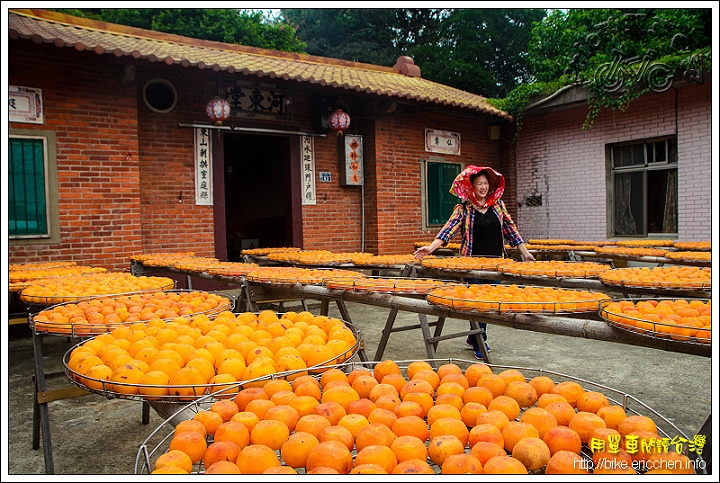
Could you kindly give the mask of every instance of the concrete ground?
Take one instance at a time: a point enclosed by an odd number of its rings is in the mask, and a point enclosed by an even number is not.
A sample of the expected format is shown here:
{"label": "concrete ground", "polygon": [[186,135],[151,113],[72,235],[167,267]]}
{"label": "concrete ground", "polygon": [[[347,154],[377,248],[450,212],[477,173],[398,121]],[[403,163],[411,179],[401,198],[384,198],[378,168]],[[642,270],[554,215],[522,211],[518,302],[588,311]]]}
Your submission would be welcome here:
{"label": "concrete ground", "polygon": [[[717,383],[713,379],[711,358],[601,341],[549,334],[491,325],[488,330],[492,365],[546,370],[594,382],[635,397],[666,418],[691,439],[697,434],[717,404]],[[48,402],[52,454],[56,475],[80,475],[133,474],[138,450],[151,433],[166,420],[152,409],[149,424],[142,424],[142,402],[109,398],[95,394]],[[22,475],[45,474],[43,445],[33,450],[33,382],[34,366],[33,341],[29,329],[23,325],[11,327],[4,341],[3,354],[7,356],[4,379],[2,481],[27,480]],[[367,358],[374,356],[389,309],[349,302],[347,306],[352,322],[362,335]],[[391,334],[383,359],[399,360],[427,359],[420,328]],[[62,356],[77,340],[47,335],[42,343],[46,374],[62,370]],[[462,338],[440,341],[436,351],[438,359],[455,358],[474,360],[472,351],[467,349]],[[469,323],[464,320],[447,319],[444,334],[465,330]],[[400,312],[394,327],[418,323],[417,314]],[[48,389],[69,386],[65,375],[48,379]],[[319,315],[320,303],[310,303],[309,310]],[[340,317],[337,307],[331,303],[329,316]],[[286,305],[282,311],[302,309]]]}

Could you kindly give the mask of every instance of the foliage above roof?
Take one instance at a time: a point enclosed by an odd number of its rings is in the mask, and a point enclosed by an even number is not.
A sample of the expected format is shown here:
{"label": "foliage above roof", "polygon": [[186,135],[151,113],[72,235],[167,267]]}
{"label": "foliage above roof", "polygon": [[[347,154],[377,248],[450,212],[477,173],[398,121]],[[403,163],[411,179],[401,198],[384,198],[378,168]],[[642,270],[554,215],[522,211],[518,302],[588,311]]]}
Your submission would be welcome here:
{"label": "foliage above roof", "polygon": [[417,77],[405,75],[395,68],[308,55],[271,50],[197,39],[81,18],[39,9],[10,9],[9,14],[9,39],[29,39],[35,42],[96,52],[100,55],[112,55],[146,61],[236,73],[264,78],[275,78],[330,87],[393,99],[433,105],[485,114],[511,120],[512,116],[488,103],[484,97]]}

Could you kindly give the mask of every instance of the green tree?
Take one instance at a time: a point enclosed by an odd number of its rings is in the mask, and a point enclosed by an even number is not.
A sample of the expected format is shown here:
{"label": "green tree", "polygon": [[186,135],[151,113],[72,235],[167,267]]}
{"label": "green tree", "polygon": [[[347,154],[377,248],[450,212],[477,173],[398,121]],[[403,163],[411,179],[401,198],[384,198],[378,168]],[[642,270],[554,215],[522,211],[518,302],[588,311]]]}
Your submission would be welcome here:
{"label": "green tree", "polygon": [[201,39],[292,52],[304,53],[306,45],[297,38],[294,26],[279,19],[270,19],[260,11],[232,9],[55,9],[59,11],[70,14],[118,24]]}
{"label": "green tree", "polygon": [[396,24],[395,11],[391,9],[373,9],[324,8],[320,9],[281,9],[281,15],[287,22],[297,26],[297,35],[306,45],[306,50],[308,54],[359,62],[389,66],[394,65],[401,50],[394,44],[395,36],[394,28]]}
{"label": "green tree", "polygon": [[523,108],[536,98],[548,95],[567,85],[581,84],[590,89],[589,112],[582,129],[589,128],[600,110],[606,108],[624,110],[629,108],[631,101],[652,90],[661,91],[667,88],[677,76],[703,76],[703,70],[710,70],[711,52],[711,9],[571,9],[551,11],[533,30],[527,50],[530,69],[535,78],[534,82],[519,85],[503,99],[490,99],[491,103],[515,116],[520,125]]}
{"label": "green tree", "polygon": [[485,96],[502,97],[518,84],[531,78],[526,59],[526,49],[533,24],[544,17],[546,11],[539,9],[282,9],[282,15],[298,27],[298,37],[307,43],[307,49],[310,54],[389,66],[394,64],[400,55],[409,55],[421,69],[423,78]]}
{"label": "green tree", "polygon": [[533,79],[526,58],[527,46],[533,25],[544,17],[546,11],[538,9],[452,9],[446,18],[441,19],[437,38],[427,42],[417,43],[408,49],[409,53],[422,68],[424,78],[488,97],[504,97],[518,85]]}
{"label": "green tree", "polygon": [[565,75],[571,75],[575,81],[590,79],[598,67],[618,57],[626,59],[646,56],[654,60],[667,56],[684,55],[692,51],[711,46],[711,21],[709,9],[571,9],[553,11],[533,29],[528,48],[528,58],[534,75],[538,81],[549,81],[558,79]]}

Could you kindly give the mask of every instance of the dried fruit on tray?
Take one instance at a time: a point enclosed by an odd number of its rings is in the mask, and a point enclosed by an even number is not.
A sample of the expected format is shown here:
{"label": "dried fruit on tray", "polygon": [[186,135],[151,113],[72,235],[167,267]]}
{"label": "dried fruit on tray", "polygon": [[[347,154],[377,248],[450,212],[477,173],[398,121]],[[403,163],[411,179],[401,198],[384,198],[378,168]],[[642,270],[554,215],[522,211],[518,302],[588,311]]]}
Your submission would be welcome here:
{"label": "dried fruit on tray", "polygon": [[321,284],[324,279],[332,277],[362,277],[364,274],[355,271],[338,269],[313,269],[297,267],[261,267],[247,272],[246,278],[252,282],[284,285],[301,284]]}
{"label": "dried fruit on tray", "polygon": [[48,305],[102,295],[115,295],[146,291],[155,291],[168,290],[174,288],[175,284],[174,280],[166,277],[152,277],[142,276],[138,277],[125,272],[109,272],[81,275],[73,275],[51,279],[44,279],[42,284],[28,286],[21,291],[20,298],[26,303],[42,305]]}
{"label": "dried fruit on tray", "polygon": [[[328,366],[320,377],[300,376],[290,382],[266,377],[259,386],[244,388],[226,400],[206,397],[187,406],[186,419],[174,424],[170,417],[145,442],[138,453],[147,473],[161,474],[176,461],[182,473],[345,474],[541,474],[641,473],[660,467],[672,468],[675,473],[692,474],[702,466],[690,458],[692,443],[676,426],[632,396],[600,384],[544,370],[490,365],[457,359],[401,361],[386,360]],[[228,440],[239,442],[234,454],[218,442]],[[155,442],[163,429],[168,431],[162,447]],[[279,393],[288,401],[274,404]],[[226,465],[215,462],[224,455]],[[315,396],[307,396],[311,387]],[[612,465],[620,471],[607,470]]]}
{"label": "dried fruit on tray", "polygon": [[390,277],[334,277],[327,278],[322,282],[328,289],[337,289],[350,290],[362,292],[378,292],[404,294],[425,294],[430,290],[439,286],[445,285],[447,282],[432,279],[412,278]]}
{"label": "dried fruit on tray", "polygon": [[96,336],[72,348],[63,359],[69,377],[79,384],[104,395],[167,402],[190,401],[212,392],[234,386],[235,394],[241,388],[265,385],[251,381],[267,376],[280,378],[289,371],[295,371],[285,379],[291,381],[302,375],[323,372],[315,367],[341,363],[352,358],[359,348],[360,336],[352,325],[334,317],[316,316],[309,312],[289,312],[281,314],[266,310],[259,313],[248,312],[236,314],[225,310],[215,316],[199,315],[168,320],[153,319],[147,325],[140,322],[115,328],[109,333]]}
{"label": "dried fruit on tray", "polygon": [[336,253],[326,250],[302,250],[300,251],[278,252],[268,254],[267,257],[270,260],[286,263],[308,265],[328,265],[350,263],[352,259],[353,253]]}
{"label": "dried fruit on tray", "polygon": [[394,255],[377,255],[366,253],[361,253],[352,255],[351,262],[356,265],[375,266],[402,266],[414,263],[416,260],[412,254]]}
{"label": "dried fruit on tray", "polygon": [[675,260],[698,261],[711,261],[711,251],[676,251],[672,252],[670,251],[665,253],[665,257]]}
{"label": "dried fruit on tray", "polygon": [[77,262],[71,261],[53,261],[51,262],[42,262],[20,263],[13,263],[8,266],[8,270],[11,272],[18,270],[32,270],[54,268],[66,267],[73,266],[77,265]]}
{"label": "dried fruit on tray", "polygon": [[573,313],[593,311],[599,310],[605,303],[610,302],[610,297],[601,292],[543,287],[508,285],[473,284],[469,285],[449,285],[431,290],[426,296],[429,303],[448,307],[459,310],[473,310],[481,312],[516,313],[528,312],[539,313]]}
{"label": "dried fruit on tray", "polygon": [[645,256],[650,257],[663,257],[668,250],[657,248],[635,247],[621,246],[609,246],[607,247],[595,247],[594,251],[599,254],[614,256],[643,257]]}
{"label": "dried fruit on tray", "polygon": [[60,277],[71,275],[95,273],[106,273],[107,269],[102,267],[84,266],[79,266],[76,265],[72,266],[18,270],[9,270],[9,282],[28,282],[41,279]]}
{"label": "dried fruit on tray", "polygon": [[600,278],[603,284],[632,287],[689,290],[697,289],[708,291],[711,287],[711,267],[677,266],[663,266],[661,267],[640,267],[620,268],[608,270],[600,274]]}
{"label": "dried fruit on tray", "polygon": [[265,248],[257,248],[243,249],[241,253],[244,255],[257,256],[265,256],[271,253],[283,252],[298,251],[303,250],[298,247],[267,247]]}
{"label": "dried fruit on tray", "polygon": [[641,299],[639,300],[623,300],[609,303],[600,311],[600,315],[610,323],[621,328],[653,337],[668,339],[689,343],[711,344],[711,300],[687,299]]}
{"label": "dried fruit on tray", "polygon": [[680,250],[705,251],[711,251],[711,241],[700,241],[690,242],[674,241],[674,247]]}
{"label": "dried fruit on tray", "polygon": [[535,276],[555,278],[569,277],[582,278],[598,277],[604,271],[612,268],[610,265],[592,262],[572,262],[551,260],[549,261],[534,261],[504,265],[499,266],[498,270],[503,273],[524,276]]}
{"label": "dried fruit on tray", "polygon": [[422,266],[428,268],[468,271],[477,270],[482,270],[493,271],[497,270],[499,266],[516,263],[513,259],[509,258],[491,257],[462,256],[460,257],[446,257],[430,258],[426,257],[421,261]]}
{"label": "dried fruit on tray", "polygon": [[40,311],[31,318],[31,324],[35,330],[42,332],[73,335],[82,337],[106,333],[121,325],[129,325],[136,322],[147,322],[153,319],[169,319],[181,316],[189,316],[199,314],[213,314],[233,309],[233,303],[230,298],[214,293],[188,290],[167,292],[161,291],[140,293],[107,297],[96,297],[82,301],[62,303]]}

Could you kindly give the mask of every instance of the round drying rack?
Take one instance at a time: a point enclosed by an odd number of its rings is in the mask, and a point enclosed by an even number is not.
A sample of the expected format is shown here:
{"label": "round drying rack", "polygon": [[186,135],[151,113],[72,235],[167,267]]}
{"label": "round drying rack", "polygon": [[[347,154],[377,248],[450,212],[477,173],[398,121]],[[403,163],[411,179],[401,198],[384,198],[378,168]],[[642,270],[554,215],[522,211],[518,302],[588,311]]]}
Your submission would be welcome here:
{"label": "round drying rack", "polygon": [[[630,316],[622,313],[612,312],[605,306],[599,312],[600,317],[613,326],[625,331],[630,332],[654,339],[671,340],[685,344],[698,345],[706,346],[712,343],[711,330],[703,327],[696,327],[677,324],[671,324]],[[634,302],[634,304],[641,301],[680,300],[675,298],[654,298],[652,299],[642,298],[621,299]],[[705,302],[711,299],[681,299],[684,300],[697,300]]]}
{"label": "round drying rack", "polygon": [[[578,383],[587,391],[597,391],[605,395],[610,403],[622,407],[628,416],[635,415],[643,415],[651,418],[655,422],[659,437],[671,440],[681,439],[686,445],[693,441],[669,419],[635,397],[622,391],[594,382],[557,372],[536,368],[489,364],[483,364],[490,367],[496,375],[500,371],[511,369],[520,371],[527,380],[537,376],[548,376],[556,383],[571,381]],[[223,397],[228,397],[227,393],[222,390],[197,399],[183,406],[174,406],[178,409],[169,415],[145,440],[138,449],[134,470],[134,474],[148,474],[152,472],[154,460],[166,452],[174,434],[174,427],[184,420],[191,419],[201,411],[207,411],[214,402]],[[340,369],[347,374],[356,369],[365,369],[372,372],[375,365],[384,361],[366,361],[362,362],[348,361],[343,363],[330,365],[316,368],[321,370]],[[454,364],[459,366],[463,372],[472,365],[476,365],[479,361],[450,358],[448,359],[428,359],[424,361],[435,367],[445,364]],[[707,474],[707,464],[700,454],[692,453],[693,464],[696,474]],[[580,456],[592,468],[592,452],[587,444],[583,444]],[[416,360],[399,360],[394,362],[400,367],[402,375],[407,379],[407,367]],[[275,374],[248,381],[256,384],[275,379]],[[201,463],[194,463],[192,474],[202,474],[205,469]],[[427,460],[436,475],[441,473],[441,467]],[[639,475],[648,469],[641,465],[633,466]],[[542,475],[542,470],[528,473]],[[304,468],[296,469],[298,473],[304,473]],[[297,371],[291,371],[283,377],[291,375]],[[281,459],[280,451],[276,451],[277,456]],[[318,373],[313,376],[319,378],[322,373]],[[208,443],[212,442],[211,436]]]}
{"label": "round drying rack", "polygon": [[[591,292],[581,290],[546,287],[539,287],[524,285],[514,285],[520,289],[537,288],[548,292],[555,291],[562,291],[562,293],[576,293],[583,296],[575,299],[570,299],[559,301],[496,300],[490,299],[469,299],[442,294],[438,291],[444,288],[430,290],[426,295],[428,303],[446,307],[460,311],[481,314],[491,313],[506,314],[524,314],[547,315],[576,314],[592,312],[597,312],[606,304],[612,301],[609,296],[599,297],[587,297]],[[493,287],[506,287],[502,285],[493,285]]]}
{"label": "round drying rack", "polygon": [[[64,354],[62,362],[67,376],[71,382],[85,390],[101,395],[109,399],[117,398],[150,402],[157,411],[163,413],[177,408],[177,404],[186,404],[190,401],[202,398],[209,394],[213,394],[222,391],[227,392],[232,391],[237,392],[253,380],[251,379],[242,381],[200,384],[170,385],[153,385],[126,383],[89,377],[74,370],[69,367],[69,361],[73,351],[94,338],[90,338],[73,346]],[[300,370],[312,374],[318,372],[328,365],[337,360],[348,361],[353,359],[363,345],[361,333],[350,322],[342,321],[345,327],[351,330],[355,338],[355,342],[342,352],[328,359]],[[266,376],[270,378],[281,378],[299,371],[279,371]],[[178,389],[184,390],[182,395],[171,394],[171,392]],[[167,390],[167,395],[160,395]]]}
{"label": "round drying rack", "polygon": [[363,277],[332,277],[323,280],[323,284],[326,288],[331,289],[347,290],[359,292],[380,293],[389,293],[399,295],[425,295],[429,290],[449,284],[455,285],[460,284],[458,281],[433,279],[429,278],[388,277],[372,276],[365,276]]}
{"label": "round drying rack", "polygon": [[[47,307],[38,312],[29,314],[28,319],[30,327],[37,333],[49,335],[55,335],[86,338],[110,332],[116,328],[137,323],[146,323],[155,318],[159,318],[165,321],[169,321],[178,316],[189,317],[200,315],[215,316],[221,312],[234,310],[237,298],[232,294],[216,291],[210,292],[187,289],[174,289],[172,290],[151,290],[109,295],[103,295],[91,297],[79,297],[74,300],[64,302]],[[167,317],[156,316],[149,318],[125,322],[107,323],[88,323],[88,321],[63,323],[37,320],[40,315],[49,313],[56,309],[78,304],[82,302],[105,301],[120,303],[133,297],[160,294],[197,294],[214,294],[224,298],[226,302],[211,309],[198,311]]]}

